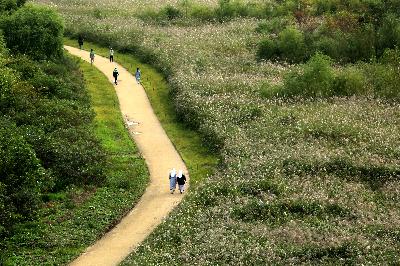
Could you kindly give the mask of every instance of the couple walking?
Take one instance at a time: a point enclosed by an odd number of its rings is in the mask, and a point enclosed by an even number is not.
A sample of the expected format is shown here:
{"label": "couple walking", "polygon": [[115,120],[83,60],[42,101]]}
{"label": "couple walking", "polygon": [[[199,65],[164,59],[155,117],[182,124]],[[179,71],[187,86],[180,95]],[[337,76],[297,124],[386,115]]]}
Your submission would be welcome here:
{"label": "couple walking", "polygon": [[186,178],[182,170],[179,170],[178,174],[175,169],[174,167],[170,172],[169,176],[170,184],[170,188],[171,194],[173,194],[176,188],[176,184],[178,183],[180,193],[182,194],[184,191],[184,186],[186,182]]}
{"label": "couple walking", "polygon": [[[114,68],[113,74],[115,86],[116,85],[118,84],[117,82],[119,74],[118,70],[116,69],[118,68]],[[137,68],[135,75],[137,83],[140,84],[141,73],[139,68]]]}

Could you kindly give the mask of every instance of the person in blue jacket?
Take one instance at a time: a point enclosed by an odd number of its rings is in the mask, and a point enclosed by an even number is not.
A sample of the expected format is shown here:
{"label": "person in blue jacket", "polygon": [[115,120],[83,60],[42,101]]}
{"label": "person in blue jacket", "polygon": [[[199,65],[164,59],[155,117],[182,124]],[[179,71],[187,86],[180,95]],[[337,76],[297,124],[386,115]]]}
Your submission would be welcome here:
{"label": "person in blue jacket", "polygon": [[170,172],[169,174],[170,188],[170,193],[173,194],[176,188],[176,171],[174,167]]}
{"label": "person in blue jacket", "polygon": [[141,72],[139,68],[137,68],[135,75],[136,80],[138,84],[140,84],[141,76]]}

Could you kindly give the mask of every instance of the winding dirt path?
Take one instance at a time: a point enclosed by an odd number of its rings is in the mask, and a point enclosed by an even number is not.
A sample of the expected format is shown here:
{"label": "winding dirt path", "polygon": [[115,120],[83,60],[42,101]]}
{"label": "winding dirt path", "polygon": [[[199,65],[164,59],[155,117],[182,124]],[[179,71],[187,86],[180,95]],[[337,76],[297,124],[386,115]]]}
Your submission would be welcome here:
{"label": "winding dirt path", "polygon": [[[137,84],[135,79],[126,69],[115,63],[111,63],[106,58],[96,55],[94,65],[108,77],[113,84],[112,74],[114,67],[118,68],[119,74],[118,85],[114,86],[119,99],[121,111],[129,128],[130,132],[147,164],[150,174],[150,183],[141,199],[128,215],[122,219],[120,223],[77,258],[71,265],[81,265],[85,266],[96,265],[117,265],[127,256],[142,242],[182,199],[182,195],[178,193],[171,195],[169,191],[168,175],[170,168],[182,169],[188,173],[184,163],[164,131],[153,111],[143,87]],[[88,52],[71,47],[65,46],[68,52],[85,60],[90,61]]]}

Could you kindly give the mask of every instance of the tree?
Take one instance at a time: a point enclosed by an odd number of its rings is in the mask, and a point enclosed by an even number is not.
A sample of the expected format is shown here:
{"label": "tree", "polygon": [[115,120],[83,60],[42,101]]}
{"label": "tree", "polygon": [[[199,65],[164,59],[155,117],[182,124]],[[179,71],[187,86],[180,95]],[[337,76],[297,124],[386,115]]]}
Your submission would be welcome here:
{"label": "tree", "polygon": [[48,8],[31,5],[28,5],[21,8],[11,15],[3,20],[1,24],[4,34],[7,47],[12,51],[17,53],[26,54],[37,60],[56,58],[60,57],[63,53],[63,35],[64,25],[62,19],[52,10]]}

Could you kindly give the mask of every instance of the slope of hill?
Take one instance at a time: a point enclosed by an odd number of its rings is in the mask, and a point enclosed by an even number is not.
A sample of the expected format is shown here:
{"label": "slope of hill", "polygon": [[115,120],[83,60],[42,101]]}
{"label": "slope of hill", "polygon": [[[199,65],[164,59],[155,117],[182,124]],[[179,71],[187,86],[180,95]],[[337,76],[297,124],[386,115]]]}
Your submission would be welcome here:
{"label": "slope of hill", "polygon": [[59,0],[53,2],[66,20],[67,34],[75,37],[80,33],[87,39],[121,50],[132,52],[159,68],[167,77],[171,86],[171,96],[177,112],[186,124],[202,133],[206,144],[223,158],[219,170],[196,189],[170,218],[127,260],[126,264],[152,263],[157,264],[210,264],[217,261],[222,264],[301,263],[319,262],[330,263],[385,263],[398,261],[399,243],[400,112],[398,103],[399,65],[399,51],[395,49],[400,31],[398,1],[234,1],[182,1],[155,9],[144,4],[124,5],[124,1],[100,1],[82,6]]}

